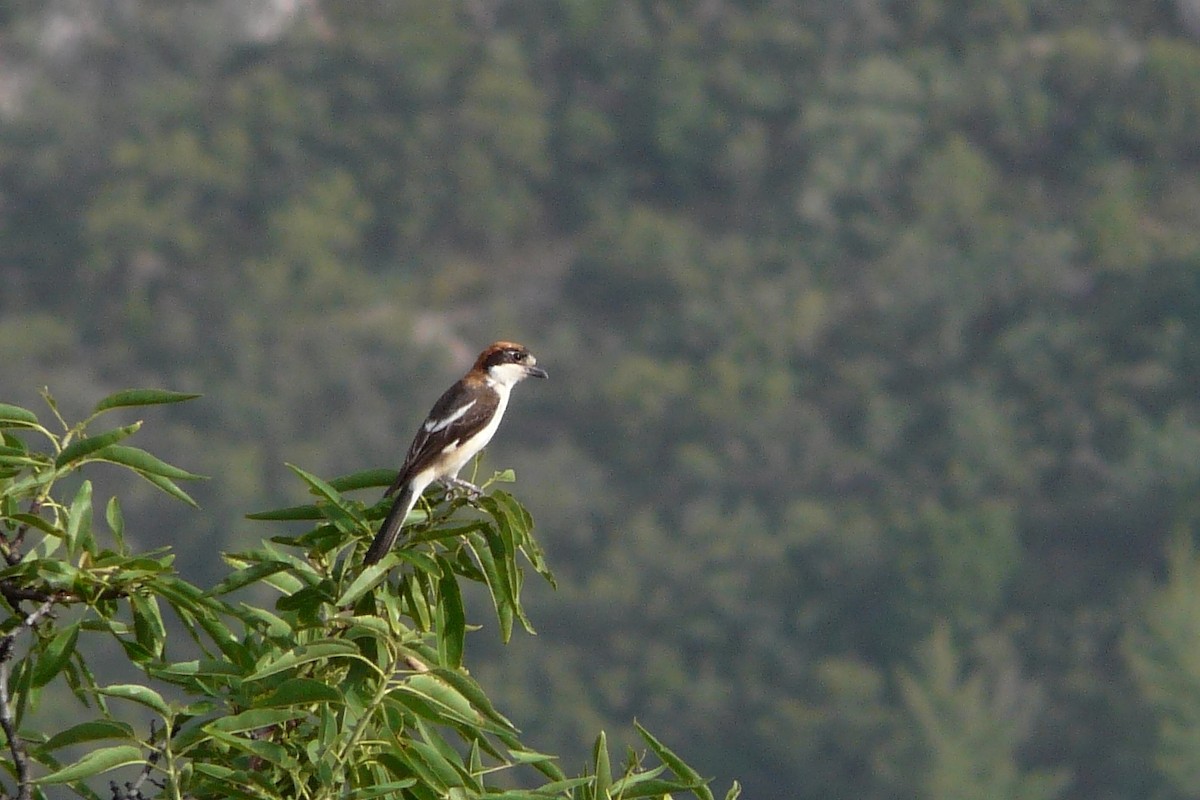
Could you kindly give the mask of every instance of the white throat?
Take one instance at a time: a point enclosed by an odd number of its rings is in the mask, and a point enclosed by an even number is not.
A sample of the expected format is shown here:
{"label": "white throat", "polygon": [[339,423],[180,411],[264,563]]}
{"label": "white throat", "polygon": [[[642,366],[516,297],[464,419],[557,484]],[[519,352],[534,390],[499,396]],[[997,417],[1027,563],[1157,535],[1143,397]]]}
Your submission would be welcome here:
{"label": "white throat", "polygon": [[527,377],[528,373],[523,366],[511,362],[488,367],[486,380],[488,385],[505,395],[512,386]]}

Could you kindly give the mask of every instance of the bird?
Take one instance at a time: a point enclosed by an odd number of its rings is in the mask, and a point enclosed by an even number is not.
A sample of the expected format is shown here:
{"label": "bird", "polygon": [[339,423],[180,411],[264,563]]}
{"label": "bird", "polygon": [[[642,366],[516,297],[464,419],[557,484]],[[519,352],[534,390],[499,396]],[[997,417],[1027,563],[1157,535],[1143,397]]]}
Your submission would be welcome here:
{"label": "bird", "polygon": [[499,340],[482,351],[469,371],[441,395],[418,430],[395,480],[383,496],[394,497],[390,510],[363,558],[365,567],[380,561],[393,547],[408,515],[426,488],[434,481],[440,481],[449,488],[461,488],[474,495],[480,494],[478,487],[458,478],[458,471],[489,443],[496,432],[507,407],[512,387],[528,377],[548,378],[547,372],[536,365],[538,360],[522,344]]}

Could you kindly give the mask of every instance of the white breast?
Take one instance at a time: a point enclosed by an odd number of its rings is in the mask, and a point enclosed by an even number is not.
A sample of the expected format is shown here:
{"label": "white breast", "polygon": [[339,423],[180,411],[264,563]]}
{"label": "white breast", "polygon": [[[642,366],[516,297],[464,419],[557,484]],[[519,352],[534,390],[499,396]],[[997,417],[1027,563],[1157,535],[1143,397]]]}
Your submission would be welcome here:
{"label": "white breast", "polygon": [[510,387],[502,383],[497,383],[492,385],[499,396],[499,401],[494,415],[487,425],[471,437],[449,445],[441,451],[447,456],[439,477],[455,477],[462,468],[468,462],[491,441],[497,430],[507,406],[510,394]]}

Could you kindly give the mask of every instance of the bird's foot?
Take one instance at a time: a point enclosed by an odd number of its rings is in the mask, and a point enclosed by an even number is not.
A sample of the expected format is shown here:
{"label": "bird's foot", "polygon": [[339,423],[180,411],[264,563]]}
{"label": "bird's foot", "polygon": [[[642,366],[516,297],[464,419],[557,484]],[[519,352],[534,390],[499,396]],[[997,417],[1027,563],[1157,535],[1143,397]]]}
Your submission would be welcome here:
{"label": "bird's foot", "polygon": [[448,492],[453,492],[458,491],[468,498],[473,500],[477,498],[482,494],[482,490],[477,486],[467,481],[455,477],[447,479],[443,482],[446,487]]}

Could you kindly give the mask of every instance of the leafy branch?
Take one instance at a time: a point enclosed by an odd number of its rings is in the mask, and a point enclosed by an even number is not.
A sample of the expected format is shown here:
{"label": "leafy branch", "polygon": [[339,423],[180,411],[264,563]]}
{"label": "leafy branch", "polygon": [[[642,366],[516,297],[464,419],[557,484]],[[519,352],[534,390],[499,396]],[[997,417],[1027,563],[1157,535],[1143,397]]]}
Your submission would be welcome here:
{"label": "leafy branch", "polygon": [[[111,395],[83,423],[68,425],[46,395],[62,433],[54,433],[26,409],[0,404],[0,541],[7,564],[0,572],[0,594],[10,615],[0,646],[0,724],[10,757],[0,760],[15,778],[19,798],[32,798],[51,786],[65,786],[80,797],[97,797],[87,781],[121,768],[138,770],[135,781],[109,783],[114,798],[142,798],[149,787],[161,798],[466,798],[637,798],[684,792],[711,799],[705,780],[647,732],[638,729],[659,765],[645,768],[635,754],[614,781],[602,734],[591,774],[569,779],[550,756],[530,750],[464,667],[468,626],[462,583],[477,583],[488,592],[502,639],[508,640],[515,624],[534,630],[521,598],[526,568],[553,581],[529,514],[511,494],[493,486],[512,476],[499,473],[480,498],[449,495],[434,500],[400,545],[378,564],[362,570],[360,557],[387,505],[374,500],[394,475],[379,469],[327,480],[292,466],[313,497],[309,504],[250,515],[260,521],[312,523],[306,531],[277,534],[257,547],[224,556],[232,572],[207,591],[176,575],[169,550],[133,553],[125,543],[125,523],[117,497],[105,502],[106,537],[94,524],[93,486],[85,479],[68,502],[55,492],[59,479],[94,462],[117,463],[183,502],[193,502],[176,482],[199,477],[126,443],[141,423],[91,433],[90,426],[111,409],[176,402],[192,395],[136,389]],[[69,691],[93,717],[51,734],[26,731],[44,695],[57,697]],[[93,668],[96,639],[113,638],[141,681],[105,685]],[[120,716],[133,707],[154,715],[144,740]],[[202,655],[179,660],[173,631],[181,631]],[[18,655],[14,640],[25,629],[33,635],[28,650]],[[86,750],[74,762],[60,763],[60,751],[72,747]],[[49,614],[54,605],[73,609],[61,623]],[[28,445],[29,436],[49,441],[41,450]],[[18,607],[29,600],[40,604],[27,614]],[[371,502],[351,496],[365,489]]]}

